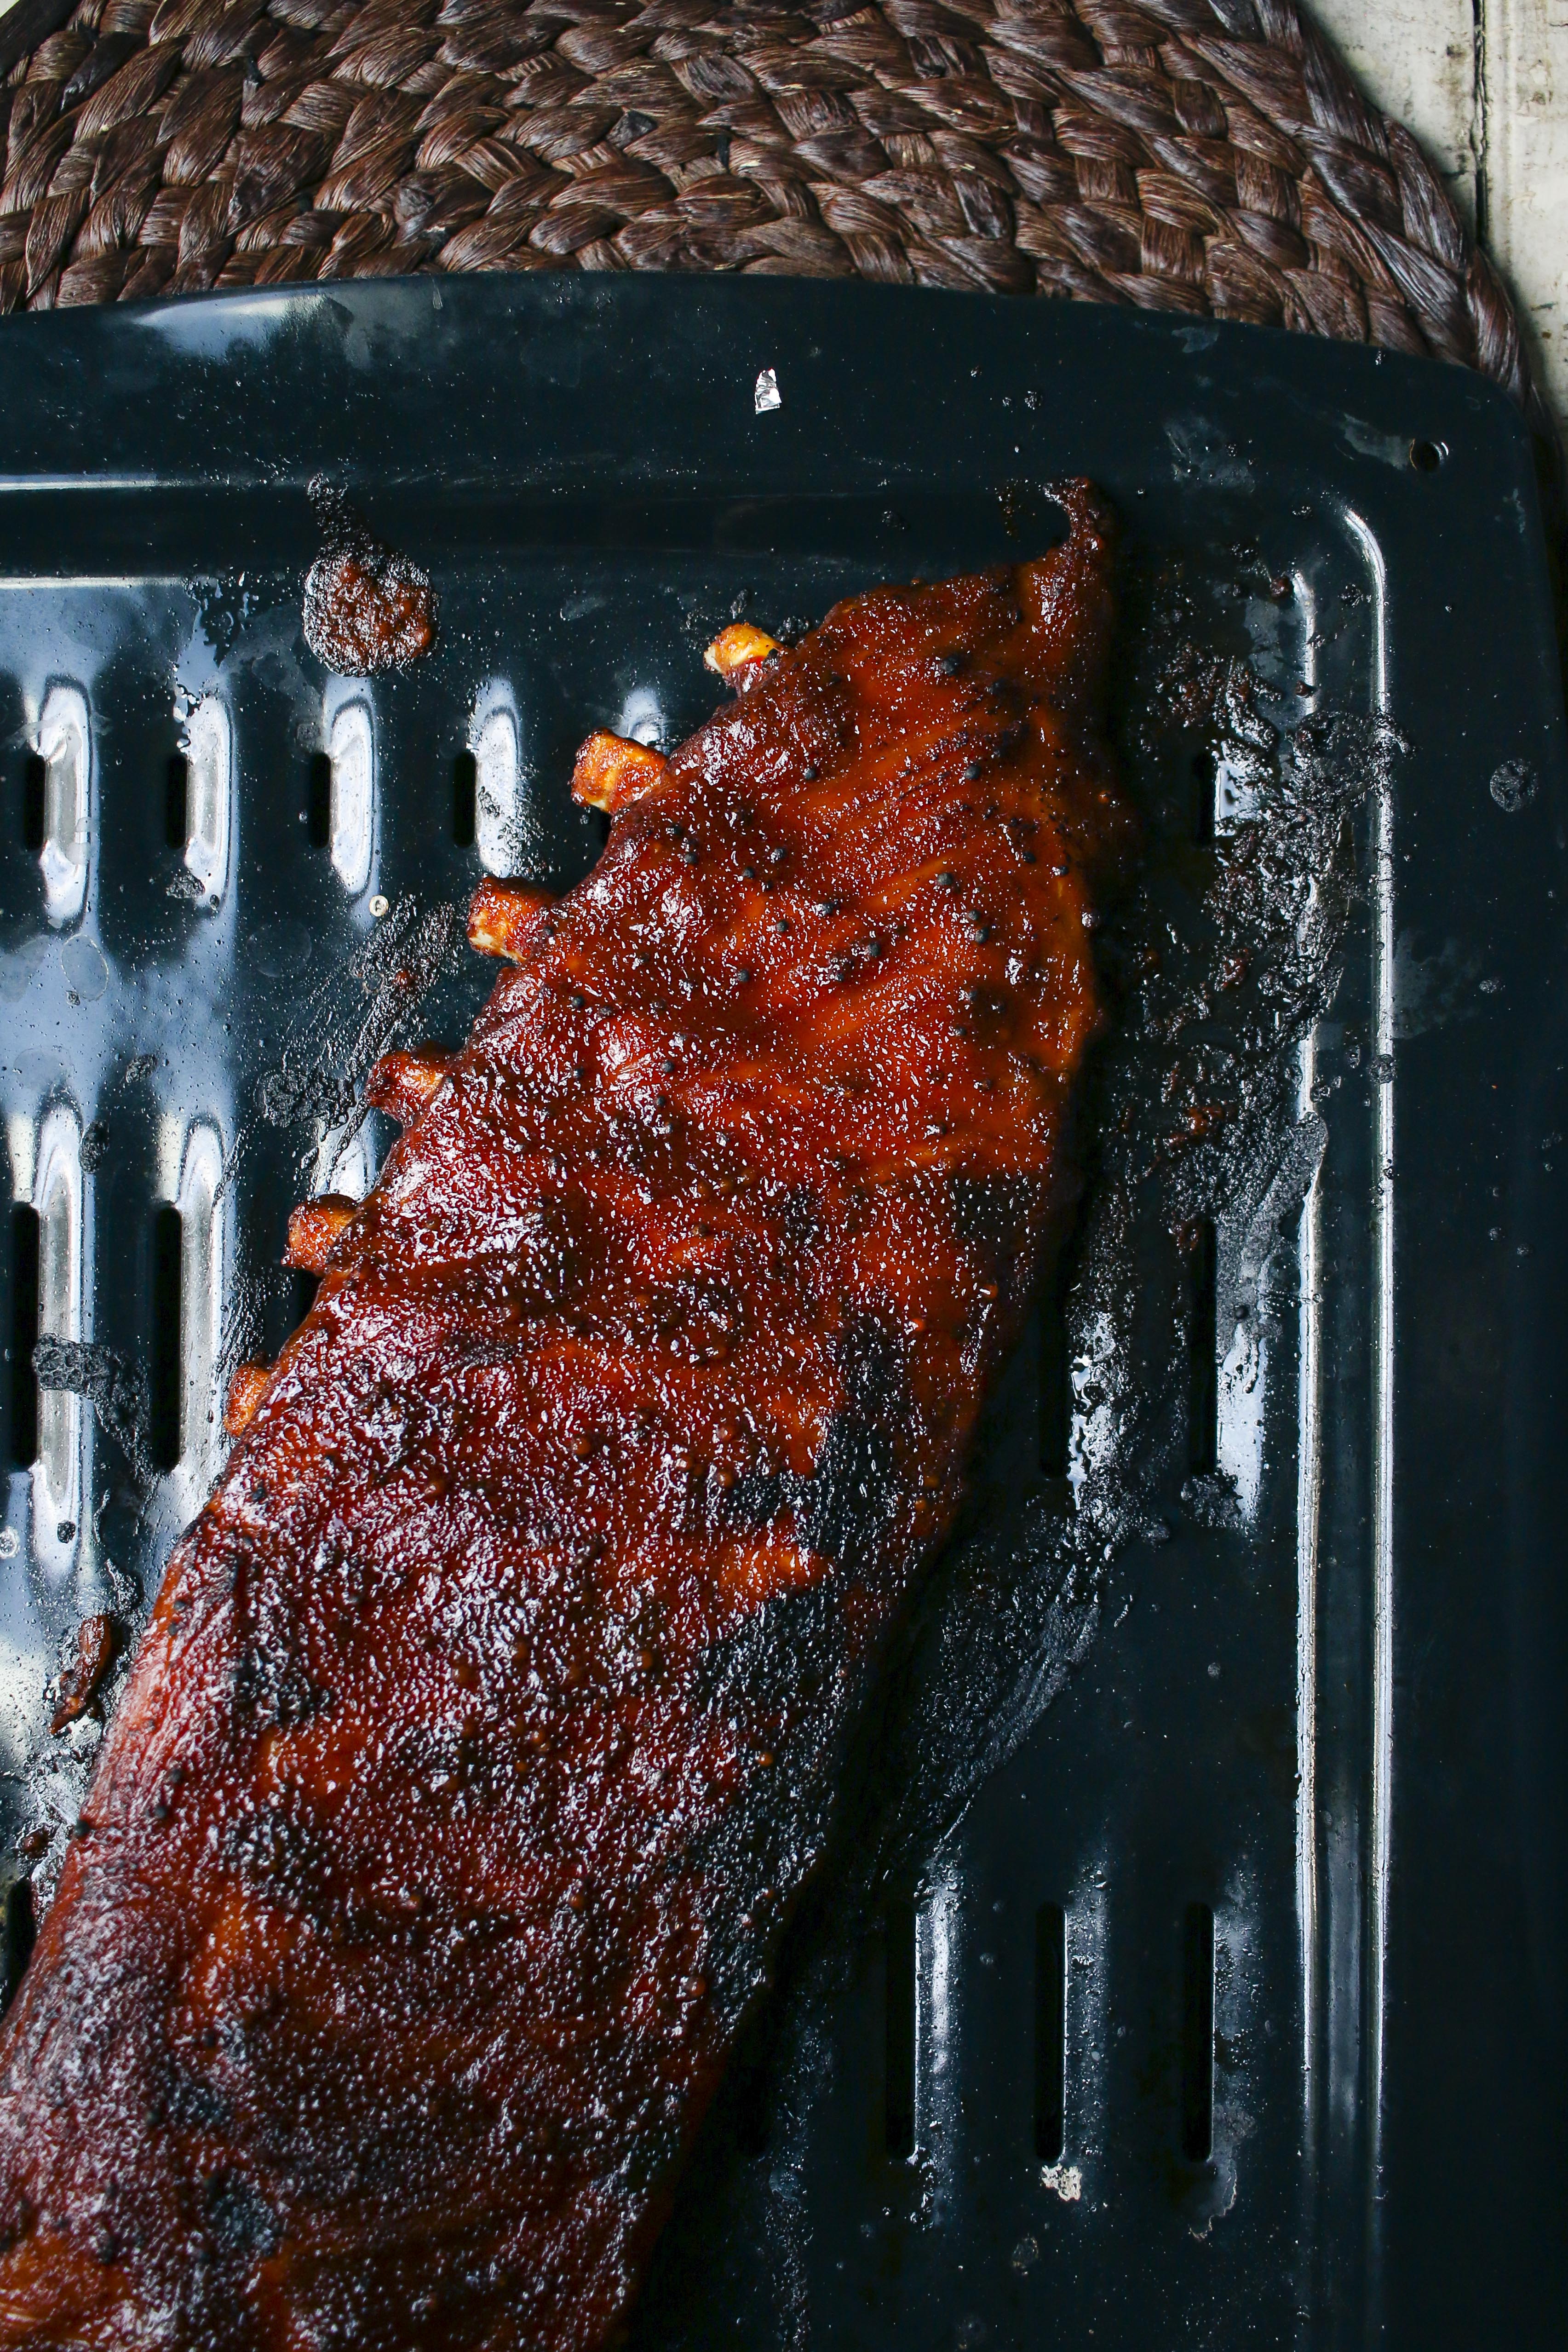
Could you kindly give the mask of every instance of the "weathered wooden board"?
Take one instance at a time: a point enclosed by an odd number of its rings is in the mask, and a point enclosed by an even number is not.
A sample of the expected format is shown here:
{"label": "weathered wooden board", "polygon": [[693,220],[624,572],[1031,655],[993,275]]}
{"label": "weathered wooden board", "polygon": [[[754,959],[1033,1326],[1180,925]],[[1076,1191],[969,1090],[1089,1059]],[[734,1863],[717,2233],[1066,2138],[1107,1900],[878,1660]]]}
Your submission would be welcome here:
{"label": "weathered wooden board", "polygon": [[1317,0],[1315,12],[1373,100],[1418,135],[1507,277],[1521,306],[1559,423],[1568,425],[1568,0]]}

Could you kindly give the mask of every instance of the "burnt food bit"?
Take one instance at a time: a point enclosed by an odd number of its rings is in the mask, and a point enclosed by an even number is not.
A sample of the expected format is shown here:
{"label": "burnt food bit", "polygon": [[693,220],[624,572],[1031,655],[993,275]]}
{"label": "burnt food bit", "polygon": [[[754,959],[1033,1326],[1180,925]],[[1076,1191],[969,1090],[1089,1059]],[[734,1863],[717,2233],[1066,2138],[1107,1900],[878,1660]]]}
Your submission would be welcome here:
{"label": "burnt food bit", "polygon": [[311,499],[323,531],[323,546],[307,578],[303,607],[303,628],[308,647],[330,672],[356,677],[407,666],[429,651],[436,635],[436,597],[428,574],[413,560],[381,542],[345,499],[319,485],[312,485]]}
{"label": "burnt food bit", "polygon": [[60,1676],[58,1696],[49,1728],[57,1736],[88,1709],[112,1662],[115,1647],[114,1620],[106,1613],[94,1613],[78,1623],[76,1657]]}

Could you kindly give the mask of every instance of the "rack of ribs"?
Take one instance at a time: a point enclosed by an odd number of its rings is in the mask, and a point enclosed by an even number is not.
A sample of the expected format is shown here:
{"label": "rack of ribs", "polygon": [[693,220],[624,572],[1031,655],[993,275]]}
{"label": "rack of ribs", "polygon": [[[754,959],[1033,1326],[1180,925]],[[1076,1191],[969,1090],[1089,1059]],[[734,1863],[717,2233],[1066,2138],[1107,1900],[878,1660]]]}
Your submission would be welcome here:
{"label": "rack of ribs", "polygon": [[1063,486],[1067,539],[1039,562],[851,598],[791,650],[737,625],[709,649],[734,698],[671,757],[602,735],[582,747],[573,788],[613,819],[598,867],[565,898],[486,882],[473,903],[470,939],[506,964],[465,1046],[389,1055],[370,1090],[404,1128],[367,1201],[317,1200],[295,1214],[290,1255],[322,1276],[313,1307],[274,1366],[244,1368],[229,1397],[234,1449],[213,1499],[174,1550],[0,2047],[0,2345],[284,2352],[340,2345],[588,2350],[622,2318],[742,2018],[763,1989],[783,1921],[832,1831],[843,1746],[895,1618],[955,1520],[979,1407],[1071,1213],[1066,1115],[1102,1011],[1091,954],[1094,894],[1130,837],[1097,726],[1111,615],[1111,521],[1087,485]]}

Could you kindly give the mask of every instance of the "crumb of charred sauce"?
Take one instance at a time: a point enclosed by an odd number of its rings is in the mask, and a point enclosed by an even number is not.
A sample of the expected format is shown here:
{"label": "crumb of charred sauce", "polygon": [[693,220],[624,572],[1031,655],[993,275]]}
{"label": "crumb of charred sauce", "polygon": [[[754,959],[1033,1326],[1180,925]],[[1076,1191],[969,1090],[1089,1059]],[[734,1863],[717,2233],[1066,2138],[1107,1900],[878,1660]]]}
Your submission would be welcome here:
{"label": "crumb of charred sauce", "polygon": [[336,675],[361,676],[410,664],[429,650],[435,637],[435,598],[427,574],[409,559],[386,549],[319,557],[308,578],[304,604],[304,630],[310,650]]}
{"label": "crumb of charred sauce", "polygon": [[77,1658],[61,1676],[58,1699],[51,1723],[51,1734],[58,1735],[89,1707],[112,1660],[115,1647],[115,1631],[112,1617],[99,1612],[84,1618],[78,1625]]}
{"label": "crumb of charred sauce", "polygon": [[410,558],[379,541],[341,495],[313,484],[310,495],[323,530],[324,546],[308,573],[304,593],[303,625],[308,646],[329,670],[343,676],[362,676],[409,665],[430,650],[436,635],[436,599],[428,573]]}

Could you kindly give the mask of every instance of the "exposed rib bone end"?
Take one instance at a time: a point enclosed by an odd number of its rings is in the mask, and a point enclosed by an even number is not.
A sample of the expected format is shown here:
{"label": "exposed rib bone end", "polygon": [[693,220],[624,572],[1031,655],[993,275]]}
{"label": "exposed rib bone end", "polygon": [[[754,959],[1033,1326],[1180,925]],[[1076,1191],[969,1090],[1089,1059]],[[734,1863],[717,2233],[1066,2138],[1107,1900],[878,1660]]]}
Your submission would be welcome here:
{"label": "exposed rib bone end", "polygon": [[669,764],[663,754],[636,741],[600,730],[584,740],[576,756],[571,782],[572,795],[579,803],[613,815],[659,783]]}
{"label": "exposed rib bone end", "polygon": [[359,1204],[349,1197],[328,1193],[302,1204],[290,1214],[286,1251],[283,1259],[284,1265],[319,1276],[326,1271],[331,1251],[355,1218]]}
{"label": "exposed rib bone end", "polygon": [[272,1366],[246,1360],[238,1366],[229,1385],[224,1412],[224,1427],[227,1435],[237,1439],[249,1424],[271,1376]]}
{"label": "exposed rib bone end", "polygon": [[555,902],[552,894],[536,886],[504,882],[487,877],[476,889],[468,912],[467,935],[470,945],[479,952],[520,962],[542,918]]}
{"label": "exposed rib bone end", "polygon": [[431,1045],[410,1050],[394,1050],[381,1057],[371,1068],[365,1088],[366,1101],[399,1122],[406,1129],[416,1121],[443,1082],[455,1057]]}
{"label": "exposed rib bone end", "polygon": [[748,624],[736,623],[724,629],[706,649],[704,657],[706,667],[734,684],[743,692],[758,674],[757,666],[782,650],[779,642]]}

